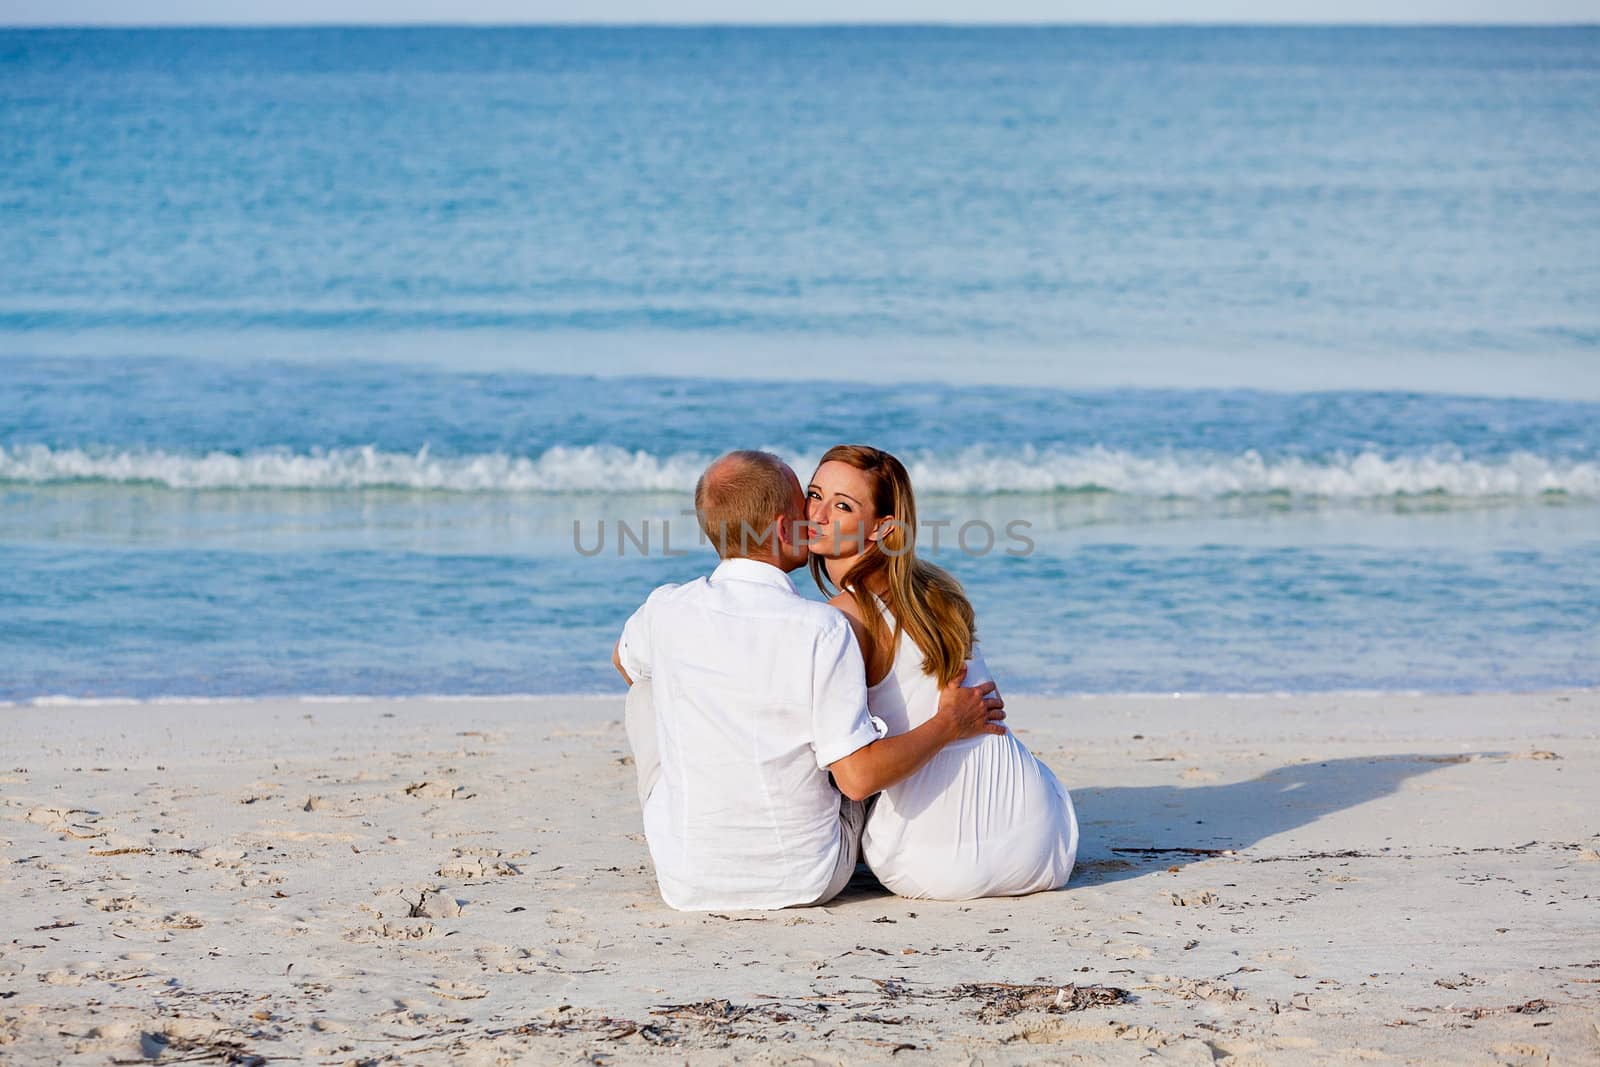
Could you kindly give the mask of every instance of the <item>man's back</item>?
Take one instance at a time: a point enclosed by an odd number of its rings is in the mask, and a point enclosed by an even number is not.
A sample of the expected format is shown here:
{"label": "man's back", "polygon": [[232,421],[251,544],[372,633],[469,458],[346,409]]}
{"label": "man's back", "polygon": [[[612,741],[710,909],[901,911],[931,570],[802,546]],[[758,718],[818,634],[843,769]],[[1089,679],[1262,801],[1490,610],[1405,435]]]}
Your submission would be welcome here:
{"label": "man's back", "polygon": [[709,578],[658,589],[627,623],[618,651],[630,676],[651,681],[662,775],[644,805],[645,828],[664,900],[677,909],[774,908],[811,902],[824,892],[838,865],[841,849],[840,798],[824,768],[880,736],[866,712],[865,679],[859,651],[845,618],[828,606],[799,598],[786,574],[770,564],[736,558],[723,562]]}

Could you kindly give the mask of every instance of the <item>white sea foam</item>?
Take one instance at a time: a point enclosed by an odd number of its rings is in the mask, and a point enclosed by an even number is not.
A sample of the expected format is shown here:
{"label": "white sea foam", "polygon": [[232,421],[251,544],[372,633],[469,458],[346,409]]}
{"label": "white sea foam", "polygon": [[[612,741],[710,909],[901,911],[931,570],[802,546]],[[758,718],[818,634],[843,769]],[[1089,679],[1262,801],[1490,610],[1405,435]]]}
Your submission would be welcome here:
{"label": "white sea foam", "polygon": [[460,492],[605,492],[679,491],[693,485],[707,457],[682,455],[664,457],[608,447],[551,448],[535,458],[489,453],[449,457],[432,455],[427,447],[413,453],[380,450],[370,446],[296,452],[280,448],[239,453],[212,452],[201,455],[152,450],[51,449],[43,446],[0,447],[0,482],[51,484],[78,482],[149,484],[187,490],[270,489],[293,490],[337,490],[383,488]]}
{"label": "white sea foam", "polygon": [[[1370,451],[1313,458],[1263,456],[1253,450],[1228,456],[1190,453],[1139,454],[1104,448],[1061,451],[1024,448],[1010,450],[975,448],[945,456],[907,455],[913,482],[922,493],[979,496],[1000,493],[1106,492],[1148,498],[1210,498],[1272,494],[1327,499],[1366,499],[1429,494],[1460,498],[1526,498],[1549,494],[1600,499],[1600,461],[1555,459],[1526,452],[1493,459],[1471,459],[1447,452],[1389,456]],[[493,453],[452,456],[379,450],[371,446],[294,452],[285,448],[235,453],[188,454],[158,450],[54,449],[42,446],[0,447],[0,483],[39,485],[82,483],[145,484],[180,490],[347,490],[383,488],[464,493],[622,493],[690,491],[709,456],[695,453],[656,454],[604,446],[553,447],[534,458]],[[811,471],[815,456],[787,454],[802,474]]]}
{"label": "white sea foam", "polygon": [[1339,499],[1381,498],[1402,495],[1440,494],[1460,498],[1529,497],[1555,492],[1580,497],[1600,496],[1600,463],[1556,460],[1524,452],[1493,460],[1474,460],[1447,453],[1387,456],[1371,451],[1312,459],[1295,457],[1267,458],[1254,451],[1233,455],[1162,454],[1143,455],[1096,447],[1080,451],[1057,453],[1026,449],[1011,455],[971,451],[952,463],[917,459],[908,464],[913,483],[921,491],[967,495],[989,492],[1056,492],[1096,490],[1150,498],[1181,497],[1207,498],[1271,494]]}
{"label": "white sea foam", "polygon": [[0,707],[81,708],[163,705],[169,706],[254,705],[287,702],[322,705],[345,704],[454,703],[500,704],[554,701],[614,701],[619,698],[613,693],[574,692],[528,693],[480,694],[422,693],[418,694],[308,694],[231,696],[166,695],[147,697],[83,697],[60,694],[48,694],[18,701],[0,701]]}

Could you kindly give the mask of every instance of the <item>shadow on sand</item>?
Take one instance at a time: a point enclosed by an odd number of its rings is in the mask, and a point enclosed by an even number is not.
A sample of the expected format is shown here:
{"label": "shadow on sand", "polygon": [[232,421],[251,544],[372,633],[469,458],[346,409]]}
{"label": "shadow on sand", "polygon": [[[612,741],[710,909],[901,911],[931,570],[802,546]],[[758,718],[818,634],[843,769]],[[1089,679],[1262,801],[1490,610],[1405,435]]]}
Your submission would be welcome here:
{"label": "shadow on sand", "polygon": [[[1069,787],[1081,829],[1078,858],[1067,889],[1104,884],[1168,870],[1227,851],[1241,852],[1272,836],[1309,825],[1324,816],[1396,793],[1405,780],[1454,764],[1501,753],[1474,754],[1399,754],[1308,762],[1279,767],[1245,781],[1217,785]],[[837,903],[891,895],[862,863]],[[1383,853],[1388,850],[1380,839],[1352,848],[1349,841],[1320,852],[1314,843],[1296,851],[1296,855],[1346,856]]]}
{"label": "shadow on sand", "polygon": [[[1279,767],[1245,781],[1209,786],[1121,786],[1072,788],[1081,831],[1078,865],[1071,886],[1101,884],[1135,877],[1206,858],[1219,850],[1241,851],[1275,835],[1307,826],[1326,815],[1393,794],[1406,779],[1476,758],[1469,755],[1404,754],[1308,762]],[[1354,848],[1346,841],[1328,856],[1384,852],[1383,841],[1373,839]]]}

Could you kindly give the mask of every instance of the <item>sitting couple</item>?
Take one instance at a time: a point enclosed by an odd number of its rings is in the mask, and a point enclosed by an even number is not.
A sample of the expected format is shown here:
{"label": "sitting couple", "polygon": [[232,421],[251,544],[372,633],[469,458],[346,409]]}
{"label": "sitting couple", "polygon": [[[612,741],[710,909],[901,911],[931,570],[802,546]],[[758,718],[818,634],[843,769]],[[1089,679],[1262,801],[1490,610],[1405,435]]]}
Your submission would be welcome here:
{"label": "sitting couple", "polygon": [[[1004,706],[977,651],[973,609],[955,579],[914,555],[915,509],[907,471],[892,455],[863,445],[829,449],[805,491],[788,465],[771,454],[739,450],[712,462],[695,489],[696,516],[723,560],[708,577],[656,589],[626,624],[612,659],[630,685],[625,724],[635,759],[647,841],[665,903],[682,910],[770,909],[826,903],[847,885],[861,857],[889,890],[907,897],[955,900],[1057,889],[1067,882],[1076,854],[1077,826],[1069,794],[1003,723]],[[801,597],[787,574],[808,564],[823,591],[839,590],[827,605]]]}

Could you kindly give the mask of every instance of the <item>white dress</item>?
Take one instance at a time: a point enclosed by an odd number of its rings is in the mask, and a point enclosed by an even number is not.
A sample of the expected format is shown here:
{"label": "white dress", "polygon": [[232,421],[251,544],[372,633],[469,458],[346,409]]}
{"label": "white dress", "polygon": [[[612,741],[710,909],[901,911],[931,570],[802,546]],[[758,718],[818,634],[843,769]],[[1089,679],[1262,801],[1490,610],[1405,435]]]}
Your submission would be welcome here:
{"label": "white dress", "polygon": [[[862,841],[863,857],[879,880],[892,892],[905,897],[951,900],[1018,895],[1064,887],[1074,865],[1079,835],[1074,809],[1067,790],[1012,732],[1002,735],[988,734],[949,744],[914,774],[879,793],[872,807]],[[868,690],[869,711],[887,724],[890,736],[908,731],[936,715],[940,693],[936,679],[922,671],[923,654],[908,634],[902,634],[890,674]],[[975,685],[992,679],[982,658],[975,650],[964,684]],[[882,609],[892,632],[893,616]]]}

